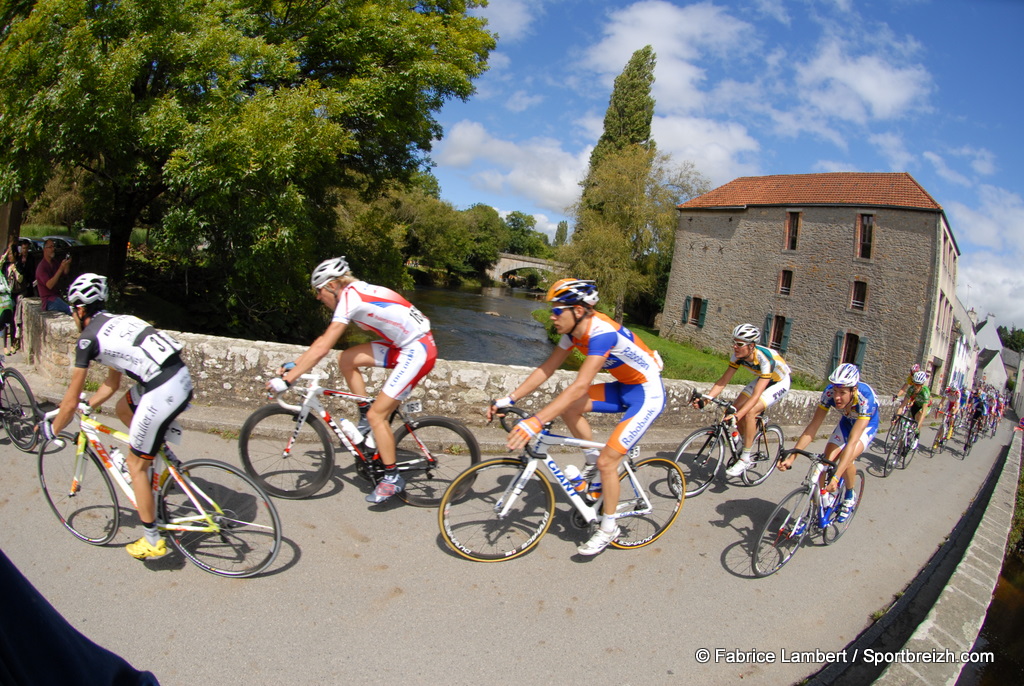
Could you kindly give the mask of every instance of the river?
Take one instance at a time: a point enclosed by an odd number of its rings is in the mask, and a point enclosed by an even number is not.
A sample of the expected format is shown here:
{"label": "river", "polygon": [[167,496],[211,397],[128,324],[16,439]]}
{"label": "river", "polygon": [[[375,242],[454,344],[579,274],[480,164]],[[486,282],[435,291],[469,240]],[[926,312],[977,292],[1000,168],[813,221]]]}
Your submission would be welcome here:
{"label": "river", "polygon": [[402,293],[430,319],[440,359],[495,363],[534,367],[544,361],[552,351],[552,344],[547,338],[544,327],[532,318],[531,311],[546,307],[537,293],[497,287],[489,287],[475,290],[453,290],[434,288],[420,288]]}

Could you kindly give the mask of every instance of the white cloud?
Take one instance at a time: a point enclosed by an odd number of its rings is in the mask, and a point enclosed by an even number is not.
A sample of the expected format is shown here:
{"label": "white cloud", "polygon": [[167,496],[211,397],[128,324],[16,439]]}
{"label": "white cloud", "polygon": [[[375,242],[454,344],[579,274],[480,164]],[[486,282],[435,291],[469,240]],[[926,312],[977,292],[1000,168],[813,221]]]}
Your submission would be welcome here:
{"label": "white cloud", "polygon": [[971,180],[949,167],[943,158],[934,152],[926,151],[921,155],[931,163],[937,175],[951,183],[963,186],[971,186]]}
{"label": "white cloud", "polygon": [[868,141],[876,147],[889,164],[890,171],[905,171],[911,167],[915,157],[906,149],[904,138],[894,133],[890,132],[870,135]]}
{"label": "white cloud", "polygon": [[871,120],[895,119],[914,110],[924,108],[932,86],[929,73],[920,65],[897,66],[881,55],[850,56],[847,52],[847,46],[837,40],[825,41],[815,56],[797,67],[796,79],[802,100],[824,116],[865,125]]}
{"label": "white cloud", "polygon": [[535,19],[543,13],[544,0],[492,0],[487,7],[475,9],[472,14],[485,17],[488,21],[488,30],[498,33],[501,42],[515,42],[529,35]]}
{"label": "white cloud", "polygon": [[828,160],[818,160],[812,167],[813,171],[818,172],[856,172],[861,171],[857,166],[851,163]]}
{"label": "white cloud", "polygon": [[585,173],[589,161],[590,147],[575,154],[564,150],[560,141],[550,138],[534,137],[519,143],[495,138],[478,122],[462,121],[452,126],[445,139],[436,146],[435,160],[440,164],[467,170],[472,183],[477,187],[498,194],[524,197],[539,207],[561,215],[578,199],[580,191],[579,182]]}
{"label": "white cloud", "polygon": [[511,111],[516,113],[521,112],[543,102],[544,97],[540,95],[528,95],[524,90],[519,90],[512,94],[506,102],[506,108]]}
{"label": "white cloud", "polygon": [[1024,245],[1020,242],[1024,234],[1024,200],[1016,193],[998,187],[982,184],[979,189],[979,207],[975,209],[958,202],[951,202],[946,208],[954,233],[961,244],[965,241],[976,246],[995,249],[1011,256],[1019,263],[1024,260]]}
{"label": "white cloud", "polygon": [[971,167],[977,174],[987,176],[994,174],[997,170],[995,163],[995,154],[984,148],[975,148],[971,146],[964,146],[951,152],[958,157],[964,157],[969,159]]}
{"label": "white cloud", "polygon": [[785,8],[784,0],[754,0],[754,4],[757,10],[766,15],[785,25],[790,25],[790,18]]}
{"label": "white cloud", "polygon": [[698,170],[706,176],[717,186],[737,177],[759,173],[756,165],[741,161],[746,157],[751,156],[759,151],[760,145],[742,125],[732,122],[718,122],[713,120],[678,116],[666,117],[656,116],[652,122],[652,134],[657,142],[659,151],[671,154],[675,162],[692,161]]}
{"label": "white cloud", "polygon": [[1009,259],[1006,255],[987,252],[981,252],[962,256],[959,262],[957,293],[966,307],[975,309],[981,319],[989,313],[994,314],[996,325],[1024,327],[1024,273],[1020,268],[1020,260]]}

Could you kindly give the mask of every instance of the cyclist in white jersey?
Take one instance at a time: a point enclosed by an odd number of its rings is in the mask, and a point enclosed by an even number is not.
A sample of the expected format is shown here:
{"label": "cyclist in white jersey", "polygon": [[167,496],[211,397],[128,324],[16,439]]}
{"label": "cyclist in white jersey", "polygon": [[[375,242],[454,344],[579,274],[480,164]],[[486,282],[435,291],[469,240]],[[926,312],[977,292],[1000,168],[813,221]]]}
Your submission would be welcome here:
{"label": "cyclist in white jersey", "polygon": [[[707,394],[714,399],[722,392],[741,365],[754,373],[755,377],[740,393],[734,404],[737,410],[734,416],[743,442],[743,449],[739,460],[725,472],[730,477],[740,476],[751,464],[751,452],[756,430],[756,417],[787,394],[791,385],[789,366],[777,351],[756,344],[761,334],[760,329],[751,324],[740,324],[733,331],[733,350],[728,368]],[[698,407],[703,407],[703,399],[696,399],[693,404]]]}
{"label": "cyclist in white jersey", "polygon": [[[541,431],[545,423],[561,415],[573,436],[591,441],[591,428],[583,415],[588,411],[625,414],[599,455],[588,454],[583,476],[587,480],[594,472],[594,460],[602,482],[603,514],[599,528],[590,539],[576,549],[582,555],[596,555],[617,538],[620,532],[615,519],[620,490],[618,467],[623,457],[639,440],[665,408],[665,393],[660,373],[662,365],[660,358],[629,330],[594,309],[599,294],[593,281],[561,279],[550,287],[546,300],[553,303],[551,319],[561,338],[554,352],[505,398],[493,402],[486,413],[489,422],[498,408],[508,406],[532,392],[553,374],[575,348],[586,356],[574,382],[534,415],[519,422],[508,436],[507,448],[517,451]],[[599,371],[608,371],[616,380],[610,383],[591,384]]]}
{"label": "cyclist in white jersey", "polygon": [[311,283],[318,299],[334,313],[326,330],[294,363],[293,368],[279,370],[280,377],[269,380],[267,387],[279,393],[313,367],[333,349],[350,322],[381,337],[378,341],[353,346],[339,354],[339,368],[353,394],[366,396],[366,386],[360,368],[380,367],[394,369],[371,406],[361,406],[358,428],[365,434],[372,430],[378,453],[385,469],[385,477],[365,499],[373,504],[383,502],[404,489],[404,480],[398,473],[396,465],[396,447],[389,420],[399,404],[434,366],[437,355],[429,320],[401,295],[389,289],[369,284],[353,276],[344,257],[327,259],[312,272]]}
{"label": "cyclist in white jersey", "polygon": [[104,310],[108,294],[106,277],[85,272],[69,286],[68,299],[74,320],[81,334],[76,345],[75,364],[69,385],[51,425],[43,424],[45,437],[52,438],[71,422],[85,384],[88,368],[93,360],[110,368],[107,377],[87,403],[96,409],[116,393],[125,373],[137,383],[116,404],[116,415],[129,429],[129,452],[126,459],[144,536],[126,547],[129,554],[139,559],[158,557],[167,553],[166,543],[157,530],[155,506],[150,484],[153,457],[163,444],[165,432],[173,419],[188,407],[193,391],[190,374],[180,356],[181,344],[172,337],[132,315],[112,315]]}

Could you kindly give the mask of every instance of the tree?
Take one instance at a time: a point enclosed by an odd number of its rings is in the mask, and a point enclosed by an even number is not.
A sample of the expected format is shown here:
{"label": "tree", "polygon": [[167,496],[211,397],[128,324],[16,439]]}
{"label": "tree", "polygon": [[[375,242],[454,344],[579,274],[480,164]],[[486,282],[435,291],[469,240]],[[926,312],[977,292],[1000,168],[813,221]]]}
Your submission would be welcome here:
{"label": "tree", "polygon": [[506,216],[504,221],[508,231],[509,239],[503,252],[532,257],[545,258],[551,257],[551,250],[545,235],[535,230],[536,220],[534,216],[518,211],[513,211]]}
{"label": "tree", "polygon": [[997,326],[997,332],[1003,346],[1019,353],[1024,352],[1024,329],[1017,329],[1014,325],[1008,329],[1003,326]]}
{"label": "tree", "polygon": [[568,235],[568,222],[563,220],[558,223],[557,225],[554,243],[554,247],[560,247],[566,243]]}
{"label": "tree", "polygon": [[269,297],[283,307],[305,280],[309,264],[335,242],[335,188],[379,189],[393,179],[405,180],[423,164],[432,142],[443,133],[434,115],[448,98],[468,98],[496,41],[481,18],[467,15],[477,0],[352,0],[344,3],[319,0],[96,0],[10,3],[0,16],[0,201],[41,192],[55,167],[85,169],[83,188],[88,223],[110,229],[110,277],[121,277],[131,230],[148,211],[168,245],[204,246],[204,257],[220,268],[242,299]]}

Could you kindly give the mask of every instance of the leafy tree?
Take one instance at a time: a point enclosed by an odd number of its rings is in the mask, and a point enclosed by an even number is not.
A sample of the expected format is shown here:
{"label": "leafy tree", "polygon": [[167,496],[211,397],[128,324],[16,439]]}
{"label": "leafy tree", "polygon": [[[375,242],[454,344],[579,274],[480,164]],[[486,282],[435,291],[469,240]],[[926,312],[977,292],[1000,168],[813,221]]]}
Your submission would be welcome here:
{"label": "leafy tree", "polygon": [[509,253],[526,256],[542,258],[549,258],[552,254],[546,235],[535,230],[536,220],[534,216],[518,211],[513,211],[506,216],[504,221],[508,231],[509,239],[504,251]]}
{"label": "leafy tree", "polygon": [[554,247],[560,247],[566,243],[568,235],[568,222],[563,220],[558,223],[555,236]]}
{"label": "leafy tree", "polygon": [[1003,326],[997,326],[997,332],[1003,346],[1019,353],[1024,352],[1024,329],[1017,329],[1014,325],[1009,329]]}
{"label": "leafy tree", "polygon": [[409,179],[442,131],[434,116],[447,99],[467,99],[495,43],[483,20],[467,13],[482,4],[474,0],[166,0],[22,1],[0,11],[0,201],[39,194],[56,167],[85,170],[83,189],[88,223],[111,231],[110,274],[116,281],[123,271],[130,232],[140,221],[152,221],[163,245],[189,251],[203,245],[202,260],[226,281],[224,306],[237,316],[286,307],[307,289],[308,265],[336,248],[336,189],[353,188],[373,192],[394,179]]}

